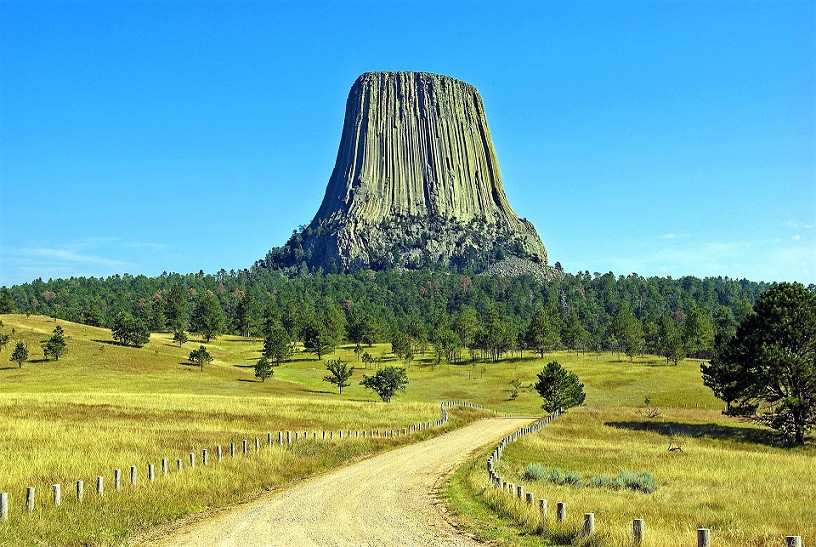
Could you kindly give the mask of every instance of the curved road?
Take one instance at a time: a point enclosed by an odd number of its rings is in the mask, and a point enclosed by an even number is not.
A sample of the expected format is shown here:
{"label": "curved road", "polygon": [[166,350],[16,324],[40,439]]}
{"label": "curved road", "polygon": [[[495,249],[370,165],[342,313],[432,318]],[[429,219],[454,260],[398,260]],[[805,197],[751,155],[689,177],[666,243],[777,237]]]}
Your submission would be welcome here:
{"label": "curved road", "polygon": [[231,509],[214,517],[177,530],[159,540],[159,545],[217,545],[221,546],[298,545],[476,545],[474,541],[461,534],[442,517],[435,505],[435,488],[440,478],[448,475],[469,455],[478,449],[529,423],[531,418],[493,418],[479,421],[438,437],[390,451],[305,481],[292,488]]}

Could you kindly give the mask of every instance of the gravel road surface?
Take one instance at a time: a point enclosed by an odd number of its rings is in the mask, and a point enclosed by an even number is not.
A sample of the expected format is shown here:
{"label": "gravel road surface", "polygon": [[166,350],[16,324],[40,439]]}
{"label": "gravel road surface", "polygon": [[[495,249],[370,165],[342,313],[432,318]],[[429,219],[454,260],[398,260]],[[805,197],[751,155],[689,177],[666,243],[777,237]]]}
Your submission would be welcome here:
{"label": "gravel road surface", "polygon": [[436,502],[436,490],[461,462],[478,449],[529,423],[530,418],[494,418],[479,421],[435,438],[396,449],[307,480],[285,490],[224,511],[211,518],[183,526],[160,539],[151,538],[150,545],[213,545],[226,546],[285,545],[289,546],[330,545],[376,546],[389,545],[478,545],[475,541],[460,532],[445,519]]}

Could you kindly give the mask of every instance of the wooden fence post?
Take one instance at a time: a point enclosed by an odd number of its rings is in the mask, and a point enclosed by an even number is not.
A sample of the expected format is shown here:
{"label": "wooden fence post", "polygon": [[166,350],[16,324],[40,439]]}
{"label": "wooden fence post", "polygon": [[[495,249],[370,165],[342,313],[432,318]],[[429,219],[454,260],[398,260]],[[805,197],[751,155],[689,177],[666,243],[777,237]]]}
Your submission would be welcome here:
{"label": "wooden fence post", "polygon": [[803,547],[801,536],[786,536],[786,547]]}
{"label": "wooden fence post", "polygon": [[248,440],[244,439],[242,441],[242,452],[245,456],[247,453],[247,441]]}
{"label": "wooden fence post", "polygon": [[177,471],[180,472],[182,471],[183,467],[183,460],[181,459],[177,459]]}
{"label": "wooden fence post", "polygon": [[255,438],[255,452],[259,452],[260,448],[260,442],[259,438]]}
{"label": "wooden fence post", "polygon": [[546,519],[548,510],[548,503],[546,499],[540,499],[539,502],[539,510],[543,519]]}
{"label": "wooden fence post", "polygon": [[114,470],[114,487],[117,492],[121,489],[121,470],[118,468]]}
{"label": "wooden fence post", "polygon": [[132,486],[136,486],[137,482],[137,470],[136,466],[131,466],[130,469],[130,481]]}
{"label": "wooden fence post", "polygon": [[283,444],[283,435],[282,431],[279,431],[278,434],[278,444],[281,445]]}
{"label": "wooden fence post", "polygon": [[208,450],[206,449],[202,449],[202,465],[206,466],[208,463]]}
{"label": "wooden fence post", "polygon": [[272,433],[270,432],[268,433],[267,434],[267,447],[271,448],[272,444]]}
{"label": "wooden fence post", "polygon": [[697,529],[698,547],[711,547],[710,529],[702,528]]}
{"label": "wooden fence post", "polygon": [[217,445],[216,450],[216,459],[217,461],[221,461],[222,459],[222,449],[221,445]]}
{"label": "wooden fence post", "polygon": [[589,535],[593,534],[595,530],[595,526],[594,513],[585,513],[584,516],[583,535]]}
{"label": "wooden fence post", "polygon": [[153,481],[154,483],[154,465],[152,464],[148,464],[148,470],[147,468],[148,474],[148,481],[152,483]]}
{"label": "wooden fence post", "polygon": [[289,446],[292,442],[292,438],[291,431],[287,431],[286,434],[286,442]]}
{"label": "wooden fence post", "polygon": [[645,524],[643,519],[635,519],[632,524],[633,536],[633,542],[636,547],[642,544],[645,530]]}
{"label": "wooden fence post", "polygon": [[526,503],[531,506],[534,504],[534,496],[532,493],[528,492],[526,494]]}
{"label": "wooden fence post", "polygon": [[35,511],[35,487],[28,487],[26,491],[26,507],[29,513]]}
{"label": "wooden fence post", "polygon": [[55,484],[52,486],[53,490],[53,502],[55,507],[59,507],[61,503],[61,485],[59,484]]}
{"label": "wooden fence post", "polygon": [[8,493],[0,493],[0,520],[8,520]]}
{"label": "wooden fence post", "polygon": [[98,476],[97,479],[96,487],[96,491],[99,496],[102,496],[104,493],[104,477],[102,476]]}
{"label": "wooden fence post", "polygon": [[230,457],[235,457],[235,444],[236,443],[232,442],[230,444]]}
{"label": "wooden fence post", "polygon": [[524,499],[524,487],[521,485],[517,485],[516,489],[517,497],[522,500]]}
{"label": "wooden fence post", "polygon": [[556,522],[564,522],[566,515],[566,502],[557,502],[556,515]]}
{"label": "wooden fence post", "polygon": [[162,472],[163,475],[167,475],[168,471],[168,462],[167,458],[162,458],[161,464]]}
{"label": "wooden fence post", "polygon": [[84,495],[84,483],[82,480],[78,480],[77,482],[76,480],[76,493],[77,499],[80,503],[83,499]]}
{"label": "wooden fence post", "polygon": [[189,453],[189,463],[191,468],[194,468],[195,466],[195,454],[193,453]]}

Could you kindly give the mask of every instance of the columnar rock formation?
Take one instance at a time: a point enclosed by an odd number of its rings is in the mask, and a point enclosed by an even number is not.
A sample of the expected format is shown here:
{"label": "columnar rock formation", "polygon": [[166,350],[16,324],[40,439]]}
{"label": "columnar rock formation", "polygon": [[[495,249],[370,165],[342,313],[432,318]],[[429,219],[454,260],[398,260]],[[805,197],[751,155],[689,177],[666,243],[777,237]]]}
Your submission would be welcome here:
{"label": "columnar rock formation", "polygon": [[547,253],[533,225],[515,214],[507,201],[480,94],[470,85],[446,76],[419,72],[372,72],[361,75],[353,84],[347,100],[344,125],[336,161],[322,204],[312,222],[293,244],[302,248],[301,257],[317,266],[339,268],[390,266],[421,267],[431,262],[467,266],[494,262],[507,255],[522,257],[543,266],[547,264]]}

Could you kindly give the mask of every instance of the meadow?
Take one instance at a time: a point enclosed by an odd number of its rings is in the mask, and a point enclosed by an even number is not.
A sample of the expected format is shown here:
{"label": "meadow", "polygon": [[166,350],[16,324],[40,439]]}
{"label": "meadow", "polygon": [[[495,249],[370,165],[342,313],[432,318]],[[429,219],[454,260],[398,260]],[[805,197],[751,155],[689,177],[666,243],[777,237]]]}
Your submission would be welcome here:
{"label": "meadow", "polygon": [[[112,469],[137,465],[143,481],[147,464],[201,453],[201,449],[266,436],[266,432],[311,430],[386,429],[437,419],[441,400],[468,400],[507,414],[541,416],[540,398],[531,385],[548,360],[557,359],[586,383],[587,407],[571,410],[537,435],[527,437],[505,450],[501,473],[518,478],[528,463],[573,470],[583,475],[650,470],[661,484],[651,495],[542,484],[527,485],[540,496],[569,502],[570,520],[561,537],[567,538],[582,512],[595,511],[599,532],[596,541],[617,546],[634,514],[647,520],[650,542],[682,530],[685,535],[704,522],[716,529],[718,544],[764,545],[763,541],[801,525],[802,516],[813,512],[814,494],[814,445],[793,452],[771,445],[768,432],[720,415],[721,405],[700,381],[699,362],[687,359],[674,368],[657,357],[622,358],[617,355],[556,352],[541,359],[527,352],[495,362],[433,365],[430,353],[417,356],[408,367],[409,386],[387,405],[359,384],[363,374],[373,374],[372,364],[366,369],[348,345],[322,360],[300,351],[264,382],[255,381],[253,368],[262,340],[222,335],[206,346],[215,360],[202,371],[187,362],[188,353],[202,343],[193,339],[180,349],[169,334],[154,334],[144,348],[128,348],[112,343],[110,331],[38,316],[2,315],[3,332],[14,335],[0,356],[0,488],[12,496],[9,523],[0,526],[0,543],[121,544],[169,525],[181,517],[211,511],[252,498],[306,476],[478,419],[483,413],[459,410],[446,426],[406,438],[302,443],[287,449],[274,448],[160,478],[151,486],[112,490]],[[497,506],[482,471],[487,452],[455,473],[448,489],[449,504],[474,534],[501,543],[541,543],[537,522],[519,523],[518,509]],[[323,380],[325,359],[339,357],[359,367],[343,395]],[[56,361],[43,361],[38,343],[49,335],[57,323],[65,329],[70,353]],[[51,484],[63,483],[64,498],[69,501],[71,484],[79,478],[86,482],[85,502],[49,507]],[[25,340],[32,354],[22,368],[8,361],[15,340]],[[683,453],[668,453],[666,424],[678,424]],[[28,516],[22,509],[25,487],[36,486],[38,511]],[[387,364],[399,363],[385,344],[364,349]],[[101,499],[90,494],[96,475],[105,475],[106,493]],[[655,419],[644,415],[644,398],[661,412]],[[523,383],[516,398],[511,397],[515,377]],[[801,533],[811,541],[813,529]]]}
{"label": "meadow", "polygon": [[[633,519],[644,519],[647,526],[643,545],[671,547],[694,544],[697,528],[710,528],[715,545],[752,546],[782,546],[786,535],[801,535],[805,546],[816,542],[816,443],[811,435],[805,447],[790,449],[779,446],[773,431],[722,415],[720,403],[711,404],[710,393],[699,391],[698,362],[687,360],[677,367],[658,367],[644,360],[617,364],[613,358],[597,365],[560,356],[561,362],[586,382],[586,406],[569,410],[538,432],[507,445],[496,471],[508,481],[522,486],[537,499],[548,499],[548,517],[543,520],[539,511],[491,486],[485,467],[490,450],[457,471],[447,488],[447,499],[470,533],[497,544],[526,544],[631,546]],[[651,473],[658,488],[651,492],[593,485],[601,477],[614,478],[621,472]],[[582,538],[583,514],[595,513],[596,534]],[[568,518],[562,523],[555,523],[555,503],[566,502]],[[524,475],[529,464],[538,464],[545,472],[544,478],[533,479]],[[578,484],[556,483],[547,476],[571,473]]]}

